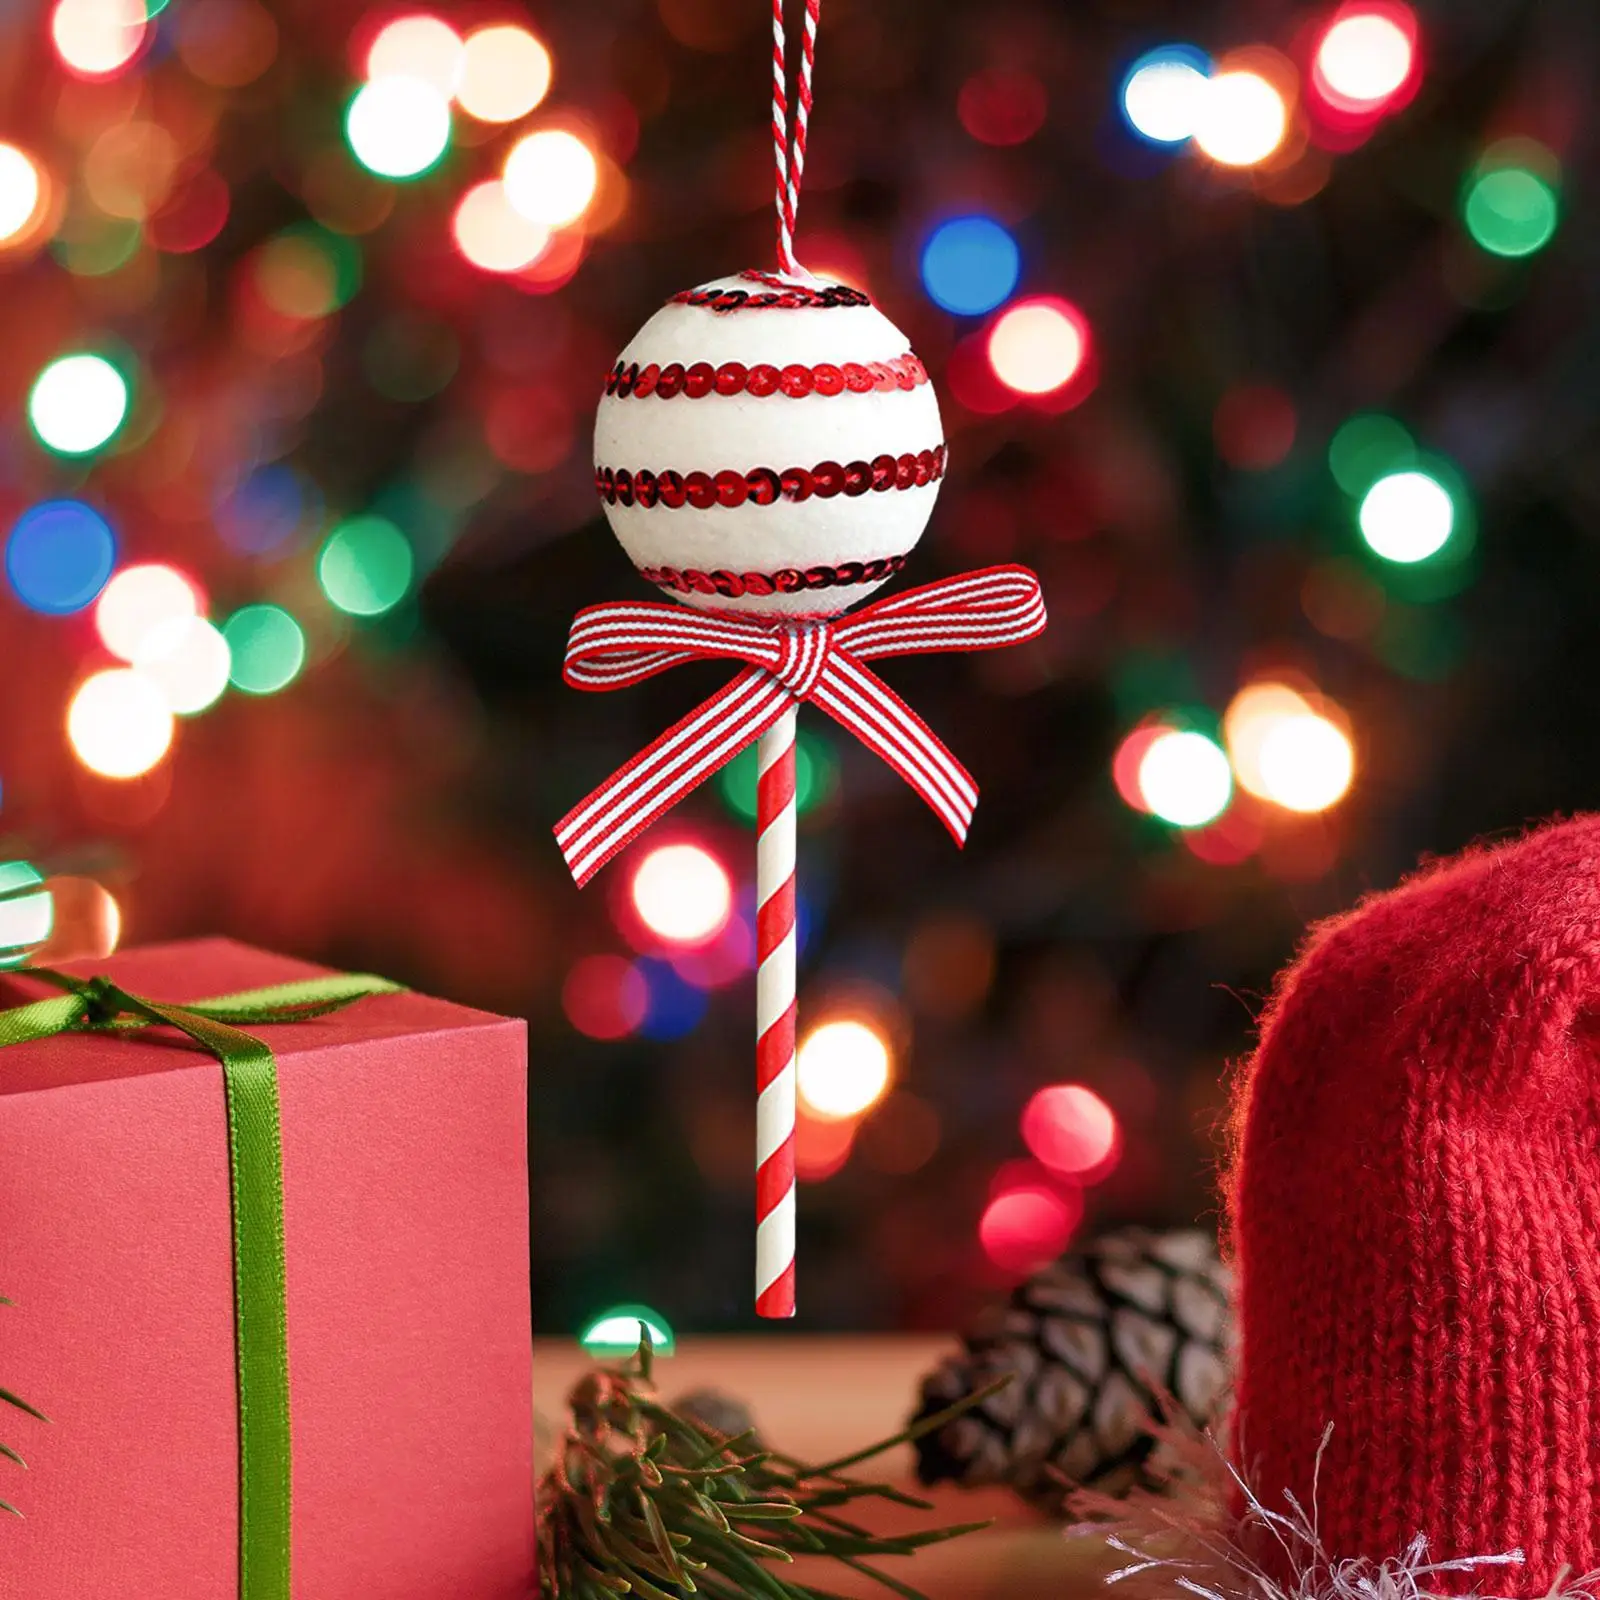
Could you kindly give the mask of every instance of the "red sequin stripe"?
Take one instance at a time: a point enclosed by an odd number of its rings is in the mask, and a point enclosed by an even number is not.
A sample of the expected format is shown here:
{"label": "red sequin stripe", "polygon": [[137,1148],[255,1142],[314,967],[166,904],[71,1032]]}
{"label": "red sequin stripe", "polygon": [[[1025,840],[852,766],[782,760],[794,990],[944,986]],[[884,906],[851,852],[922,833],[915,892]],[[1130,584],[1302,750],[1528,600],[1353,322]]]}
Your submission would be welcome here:
{"label": "red sequin stripe", "polygon": [[815,495],[822,499],[920,487],[943,478],[947,448],[942,444],[936,449],[896,456],[884,454],[869,462],[857,461],[844,465],[829,460],[809,469],[793,467],[780,472],[762,466],[745,472],[725,470],[714,473],[596,468],[596,491],[607,504],[707,508],[715,506],[736,507],[748,502],[768,506],[781,498],[798,504]]}
{"label": "red sequin stripe", "polygon": [[[739,288],[718,287],[682,291],[671,297],[667,304],[683,304],[705,308],[717,313],[729,313],[745,309],[783,309],[855,307],[872,305],[871,298],[861,291],[842,284],[828,284],[818,288],[796,283],[789,283],[781,288],[770,288],[755,292]],[[768,281],[755,274],[747,274],[759,281]]]}
{"label": "red sequin stripe", "polygon": [[775,592],[788,593],[882,581],[904,569],[909,557],[905,554],[863,562],[849,562],[834,566],[818,566],[805,569],[784,568],[772,573],[715,571],[710,573],[666,567],[638,569],[643,577],[656,585],[682,593],[719,594],[732,597],[769,595]]}
{"label": "red sequin stripe", "polygon": [[674,362],[665,366],[618,362],[607,378],[604,394],[619,398],[656,396],[665,400],[681,395],[696,399],[712,395],[731,396],[746,393],[758,398],[778,394],[799,399],[813,394],[828,396],[850,393],[909,391],[930,381],[925,367],[912,352],[886,362],[775,366],[763,363],[748,367],[739,362],[727,362],[715,367],[704,361],[687,366]]}

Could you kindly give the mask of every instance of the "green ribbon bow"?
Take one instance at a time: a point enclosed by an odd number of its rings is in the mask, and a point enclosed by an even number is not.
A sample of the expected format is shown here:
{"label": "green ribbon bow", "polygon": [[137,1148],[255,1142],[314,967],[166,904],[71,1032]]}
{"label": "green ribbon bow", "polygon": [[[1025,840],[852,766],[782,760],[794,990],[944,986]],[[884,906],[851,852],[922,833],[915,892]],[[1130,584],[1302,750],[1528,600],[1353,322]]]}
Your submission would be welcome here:
{"label": "green ribbon bow", "polygon": [[239,1600],[290,1600],[291,1440],[281,1127],[276,1062],[270,1046],[241,1027],[313,1020],[368,996],[397,992],[402,986],[371,975],[328,975],[176,1006],[132,995],[105,977],[81,979],[44,967],[23,967],[16,974],[45,982],[65,992],[0,1013],[0,1048],[76,1031],[118,1034],[161,1024],[181,1030],[221,1063],[225,1085],[231,1186],[239,1433]]}

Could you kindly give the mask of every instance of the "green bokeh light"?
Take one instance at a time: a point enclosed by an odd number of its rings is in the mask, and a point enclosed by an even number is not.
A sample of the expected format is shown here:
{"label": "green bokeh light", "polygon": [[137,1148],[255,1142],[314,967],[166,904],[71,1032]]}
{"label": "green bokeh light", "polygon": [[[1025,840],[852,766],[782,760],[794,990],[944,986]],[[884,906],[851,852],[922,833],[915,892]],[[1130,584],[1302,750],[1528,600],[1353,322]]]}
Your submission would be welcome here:
{"label": "green bokeh light", "polygon": [[449,146],[452,129],[449,102],[432,85],[410,77],[380,77],[365,84],[352,99],[345,120],[345,136],[356,159],[370,172],[396,181],[420,177],[440,163]]}
{"label": "green bokeh light", "polygon": [[665,1317],[647,1306],[628,1303],[608,1309],[594,1318],[580,1335],[579,1341],[586,1354],[597,1359],[618,1359],[633,1355],[640,1343],[640,1323],[646,1325],[655,1354],[659,1356],[671,1356],[675,1349],[675,1336]]}
{"label": "green bokeh light", "polygon": [[1464,202],[1464,220],[1468,231],[1478,246],[1495,255],[1510,258],[1529,256],[1547,244],[1555,233],[1559,218],[1559,204],[1555,190],[1540,175],[1524,167],[1506,166],[1480,171],[1470,183]]}
{"label": "green bokeh light", "polygon": [[77,352],[51,361],[40,373],[30,391],[27,403],[28,420],[41,444],[56,454],[67,456],[89,455],[110,443],[127,419],[131,396],[127,377],[101,353]]}
{"label": "green bokeh light", "polygon": [[[837,787],[838,761],[831,743],[819,735],[801,728],[796,737],[796,809],[802,817],[832,797]],[[740,821],[753,825],[757,815],[757,749],[752,744],[722,768],[718,775],[719,792],[728,810]]]}
{"label": "green bokeh light", "polygon": [[1341,489],[1351,496],[1363,496],[1379,477],[1412,465],[1417,451],[1410,434],[1399,420],[1381,413],[1358,413],[1347,419],[1336,431],[1328,446],[1328,461],[1330,472]]}
{"label": "green bokeh light", "polygon": [[348,614],[366,617],[377,616],[392,609],[408,593],[415,571],[415,558],[410,545],[399,529],[382,517],[368,515],[349,520],[335,528],[323,544],[317,563],[318,581],[331,604]]}
{"label": "green bokeh light", "polygon": [[44,877],[33,865],[25,861],[0,862],[0,969],[16,966],[27,960],[32,950],[48,938],[54,927],[54,895],[42,888]]}
{"label": "green bokeh light", "polygon": [[292,682],[304,665],[306,650],[305,636],[298,622],[286,611],[274,604],[251,604],[234,613],[221,628],[231,654],[230,682],[241,691],[258,695],[274,694]]}

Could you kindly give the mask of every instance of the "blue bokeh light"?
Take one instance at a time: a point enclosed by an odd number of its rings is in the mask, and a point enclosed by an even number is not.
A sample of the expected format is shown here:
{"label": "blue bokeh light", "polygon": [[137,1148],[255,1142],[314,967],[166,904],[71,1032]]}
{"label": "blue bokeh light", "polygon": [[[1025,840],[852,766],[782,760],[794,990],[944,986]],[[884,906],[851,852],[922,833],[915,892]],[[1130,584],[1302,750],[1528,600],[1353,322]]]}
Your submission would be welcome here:
{"label": "blue bokeh light", "polygon": [[1015,240],[1001,224],[985,216],[965,216],[941,223],[926,240],[921,257],[921,275],[927,294],[942,308],[958,315],[979,316],[1000,305],[1016,288],[1020,271],[1020,254]]}
{"label": "blue bokeh light", "polygon": [[1118,96],[1118,108],[1128,127],[1141,139],[1153,146],[1171,148],[1182,144],[1193,136],[1201,95],[1214,67],[1209,55],[1194,45],[1174,42],[1151,49],[1134,61],[1123,76]]}
{"label": "blue bokeh light", "polygon": [[684,979],[668,962],[649,958],[642,958],[635,963],[635,970],[645,979],[648,997],[646,1015],[637,1032],[644,1038],[661,1041],[679,1039],[693,1031],[705,1015],[708,1003],[705,992]]}
{"label": "blue bokeh light", "polygon": [[230,494],[217,511],[217,528],[225,543],[247,555],[262,556],[275,552],[297,538],[305,524],[321,519],[321,501],[315,490],[291,468],[273,464],[257,470]]}
{"label": "blue bokeh light", "polygon": [[52,615],[66,615],[83,609],[95,599],[112,573],[116,558],[116,539],[109,524],[97,510],[79,500],[63,499],[42,502],[27,509],[12,527],[5,548],[6,576],[19,599],[32,610]]}

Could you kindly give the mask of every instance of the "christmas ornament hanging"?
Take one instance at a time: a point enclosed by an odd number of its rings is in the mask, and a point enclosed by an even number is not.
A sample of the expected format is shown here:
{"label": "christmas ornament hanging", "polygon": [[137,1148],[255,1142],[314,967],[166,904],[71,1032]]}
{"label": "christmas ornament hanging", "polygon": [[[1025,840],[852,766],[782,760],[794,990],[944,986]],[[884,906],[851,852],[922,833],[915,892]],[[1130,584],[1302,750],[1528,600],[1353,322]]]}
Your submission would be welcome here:
{"label": "christmas ornament hanging", "polygon": [[961,842],[976,804],[976,784],[921,719],[863,664],[874,657],[905,653],[998,648],[1036,636],[1046,620],[1036,577],[1018,566],[968,574],[870,604],[846,621],[831,620],[898,574],[928,522],[947,463],[938,407],[928,375],[901,332],[857,288],[816,280],[795,259],[794,226],[805,159],[820,0],[806,0],[792,131],[787,97],[788,49],[783,0],[774,0],[773,121],[778,270],[720,278],[673,297],[626,346],[604,384],[595,434],[596,488],[614,532],[645,580],[696,609],[629,603],[591,607],[575,619],[563,674],[573,687],[619,689],[698,657],[745,663],[736,679],[627,764],[557,824],[557,840],[579,884],[750,742],[758,742],[756,922],[757,992],[756,1311],[766,1317],[792,1317],[795,1309],[796,1114],[795,713],[801,700],[815,703],[903,775]]}
{"label": "christmas ornament hanging", "polygon": [[613,531],[645,580],[701,609],[775,617],[831,616],[866,597],[904,567],[931,514],[946,460],[938,407],[927,373],[901,332],[858,290],[788,276],[746,273],[681,294],[653,316],[622,352],[604,386],[595,432],[596,485]]}
{"label": "christmas ornament hanging", "polygon": [[1010,1374],[1014,1382],[917,1443],[919,1479],[927,1485],[954,1479],[968,1486],[1003,1484],[1057,1512],[1070,1485],[1084,1485],[1113,1494],[1144,1481],[1157,1444],[1148,1426],[1172,1400],[1196,1427],[1211,1427],[1220,1415],[1230,1378],[1229,1278],[1212,1237],[1196,1230],[1159,1234],[1131,1227],[1098,1238],[1028,1279],[965,1335],[963,1351],[945,1361],[923,1381],[917,1421]]}

